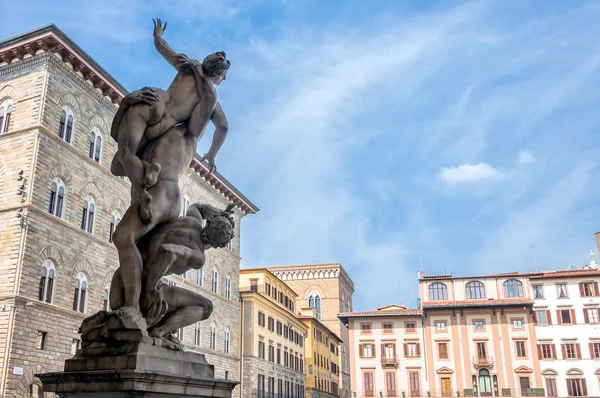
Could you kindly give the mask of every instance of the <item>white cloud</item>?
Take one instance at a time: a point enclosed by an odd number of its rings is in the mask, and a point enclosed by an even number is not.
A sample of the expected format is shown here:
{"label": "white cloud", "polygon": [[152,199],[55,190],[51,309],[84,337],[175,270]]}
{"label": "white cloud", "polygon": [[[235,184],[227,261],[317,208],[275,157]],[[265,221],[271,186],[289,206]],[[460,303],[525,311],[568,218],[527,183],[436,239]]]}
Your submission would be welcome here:
{"label": "white cloud", "polygon": [[535,158],[534,154],[530,151],[522,151],[519,153],[518,162],[520,164],[525,164],[533,162],[535,159]]}
{"label": "white cloud", "polygon": [[465,164],[455,167],[441,168],[439,175],[440,179],[446,183],[452,185],[467,182],[472,182],[493,179],[502,177],[503,173],[489,164],[480,162],[480,163],[472,165],[473,164]]}

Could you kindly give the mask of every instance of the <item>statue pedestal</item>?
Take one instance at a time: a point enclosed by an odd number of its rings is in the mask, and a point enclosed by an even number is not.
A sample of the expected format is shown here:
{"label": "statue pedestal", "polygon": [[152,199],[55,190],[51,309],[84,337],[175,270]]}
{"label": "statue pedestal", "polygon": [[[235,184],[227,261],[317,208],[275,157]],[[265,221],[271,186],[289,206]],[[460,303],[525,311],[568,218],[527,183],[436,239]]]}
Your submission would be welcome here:
{"label": "statue pedestal", "polygon": [[[79,351],[77,356],[66,361],[64,372],[59,372],[36,375],[42,382],[44,392],[52,392],[63,398],[106,398],[110,397],[169,398],[197,397],[204,398],[231,398],[233,390],[238,383],[230,380],[214,380],[214,366],[207,363],[203,354],[173,350],[144,342],[115,346],[99,344]],[[97,355],[90,356],[91,352]],[[81,356],[87,352],[87,356]]]}

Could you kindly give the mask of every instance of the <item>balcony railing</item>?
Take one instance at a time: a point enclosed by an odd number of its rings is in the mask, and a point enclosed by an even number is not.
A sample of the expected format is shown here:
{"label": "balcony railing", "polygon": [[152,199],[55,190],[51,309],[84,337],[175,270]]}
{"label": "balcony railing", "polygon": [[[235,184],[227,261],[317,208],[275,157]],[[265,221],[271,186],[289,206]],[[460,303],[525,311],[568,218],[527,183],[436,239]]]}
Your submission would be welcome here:
{"label": "balcony railing", "polygon": [[399,361],[397,357],[390,358],[386,357],[382,357],[381,360],[382,367],[383,366],[397,366]]}
{"label": "balcony railing", "polygon": [[474,356],[473,359],[473,365],[476,367],[491,367],[494,365],[494,361],[493,356]]}

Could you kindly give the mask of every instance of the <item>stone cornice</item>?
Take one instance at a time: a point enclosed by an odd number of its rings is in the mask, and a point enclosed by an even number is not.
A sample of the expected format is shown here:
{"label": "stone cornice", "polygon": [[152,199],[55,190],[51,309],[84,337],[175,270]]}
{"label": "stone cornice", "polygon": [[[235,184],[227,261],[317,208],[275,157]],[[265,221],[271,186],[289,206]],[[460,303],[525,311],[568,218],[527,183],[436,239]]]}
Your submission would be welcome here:
{"label": "stone cornice", "polygon": [[11,64],[28,58],[37,54],[48,52],[55,54],[64,62],[70,64],[75,72],[91,83],[94,88],[99,88],[104,96],[108,96],[113,103],[119,104],[123,97],[129,92],[121,85],[105,70],[63,32],[54,25],[48,25],[0,42],[0,64]]}

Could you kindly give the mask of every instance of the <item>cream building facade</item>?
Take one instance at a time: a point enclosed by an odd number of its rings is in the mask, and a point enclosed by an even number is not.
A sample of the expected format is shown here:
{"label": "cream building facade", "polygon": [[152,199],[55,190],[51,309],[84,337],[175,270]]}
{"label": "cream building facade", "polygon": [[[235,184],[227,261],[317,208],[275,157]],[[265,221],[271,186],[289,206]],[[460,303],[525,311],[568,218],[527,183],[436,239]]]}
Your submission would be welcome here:
{"label": "cream building facade", "polygon": [[242,352],[242,362],[241,389],[243,398],[304,398],[306,389],[305,365],[306,357],[305,351],[308,328],[296,315],[296,293],[268,270],[263,268],[240,269],[241,327],[240,336]]}
{"label": "cream building facade", "polygon": [[354,287],[354,283],[340,263],[323,263],[321,264],[274,266],[269,266],[268,269],[284,282],[298,293],[297,303],[299,308],[312,307],[317,309],[317,318],[328,328],[343,340],[340,356],[341,365],[340,380],[340,397],[349,398],[351,382],[350,363],[349,330],[337,317],[339,313],[352,311]]}
{"label": "cream building facade", "polygon": [[372,311],[348,312],[339,314],[340,320],[349,326],[350,365],[352,385],[351,384],[351,397],[395,397],[424,396],[428,373],[426,371],[424,335],[422,325],[422,312],[417,309],[407,309],[402,305],[391,305]]}
{"label": "cream building facade", "polygon": [[424,323],[425,341],[429,343],[425,348],[427,364],[427,389],[438,396],[456,396],[457,392],[464,396],[529,396],[541,393],[542,383],[533,315],[533,302],[527,284],[527,275],[518,273],[466,277],[456,277],[448,275],[428,276],[420,275],[419,287]]}
{"label": "cream building facade", "polygon": [[600,280],[600,272],[593,258],[589,268],[577,270],[549,272],[534,274],[529,277],[531,294],[534,299],[538,355],[541,362],[541,371],[547,396],[600,396],[600,292],[598,288]]}
{"label": "cream building facade", "polygon": [[[43,396],[33,374],[62,370],[65,359],[73,355],[79,344],[78,327],[85,317],[109,306],[108,291],[113,272],[118,266],[116,250],[110,239],[129,202],[130,189],[127,181],[110,175],[109,165],[117,147],[110,137],[110,125],[118,104],[127,91],[86,53],[53,24],[0,42],[0,275],[0,396],[15,398]],[[185,276],[170,276],[170,283],[178,283],[203,293],[214,302],[214,315],[200,327],[192,326],[179,334],[189,348],[206,353],[208,360],[216,366],[216,377],[239,378],[239,273],[240,221],[245,216],[259,210],[219,174],[209,176],[205,165],[196,158],[181,180],[183,205],[200,201],[223,207],[235,201],[236,236],[230,248],[208,252],[203,278],[194,271]]]}

